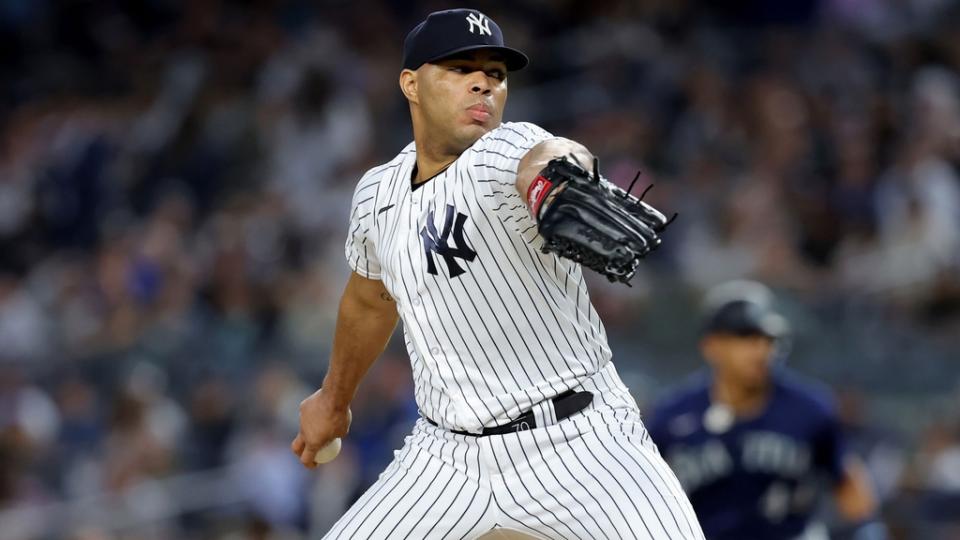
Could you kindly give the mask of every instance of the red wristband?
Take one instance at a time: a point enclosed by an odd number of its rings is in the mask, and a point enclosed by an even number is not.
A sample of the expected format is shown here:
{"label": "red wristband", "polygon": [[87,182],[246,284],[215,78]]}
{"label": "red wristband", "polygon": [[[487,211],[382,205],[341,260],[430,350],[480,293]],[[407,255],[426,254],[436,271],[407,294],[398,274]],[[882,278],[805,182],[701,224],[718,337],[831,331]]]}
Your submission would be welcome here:
{"label": "red wristband", "polygon": [[539,220],[539,215],[540,209],[544,200],[552,187],[553,183],[542,175],[538,175],[533,181],[528,188],[527,197],[528,205],[531,210],[532,214],[535,219]]}

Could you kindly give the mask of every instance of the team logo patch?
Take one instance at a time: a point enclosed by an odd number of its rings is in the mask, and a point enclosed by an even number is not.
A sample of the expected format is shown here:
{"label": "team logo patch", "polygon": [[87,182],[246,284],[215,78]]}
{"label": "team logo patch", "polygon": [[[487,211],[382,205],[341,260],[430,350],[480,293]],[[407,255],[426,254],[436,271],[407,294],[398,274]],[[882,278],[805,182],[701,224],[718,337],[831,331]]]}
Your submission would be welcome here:
{"label": "team logo patch", "polygon": [[[421,229],[420,234],[422,240],[427,263],[427,272],[434,275],[438,274],[433,255],[435,253],[442,257],[447,266],[450,277],[456,277],[466,272],[457,261],[458,258],[470,263],[476,256],[476,252],[465,242],[463,228],[468,216],[457,212],[452,205],[447,205],[443,226],[439,233],[435,225],[435,215],[432,209],[428,212],[427,225]],[[452,232],[454,245],[448,244]]]}
{"label": "team logo patch", "polygon": [[469,30],[471,34],[475,33],[474,29],[475,27],[480,35],[492,35],[492,33],[489,24],[489,20],[482,13],[471,13],[465,18],[469,24]]}

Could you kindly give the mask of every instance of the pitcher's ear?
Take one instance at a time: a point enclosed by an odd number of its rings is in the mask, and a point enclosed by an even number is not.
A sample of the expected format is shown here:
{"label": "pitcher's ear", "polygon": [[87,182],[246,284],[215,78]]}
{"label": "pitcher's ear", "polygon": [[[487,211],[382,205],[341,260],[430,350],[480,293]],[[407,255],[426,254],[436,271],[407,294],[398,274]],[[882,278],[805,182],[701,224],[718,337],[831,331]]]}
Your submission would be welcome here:
{"label": "pitcher's ear", "polygon": [[399,83],[401,90],[409,102],[418,103],[418,72],[410,69],[403,69],[400,74]]}

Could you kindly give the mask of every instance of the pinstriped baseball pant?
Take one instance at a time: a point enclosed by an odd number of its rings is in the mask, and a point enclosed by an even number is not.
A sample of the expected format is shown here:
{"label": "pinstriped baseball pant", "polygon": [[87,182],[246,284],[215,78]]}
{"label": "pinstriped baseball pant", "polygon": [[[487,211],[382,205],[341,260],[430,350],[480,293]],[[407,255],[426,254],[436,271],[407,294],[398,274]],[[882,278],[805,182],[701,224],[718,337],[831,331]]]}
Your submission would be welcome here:
{"label": "pinstriped baseball pant", "polygon": [[586,410],[558,423],[526,431],[483,437],[458,435],[419,420],[394,459],[375,484],[345,513],[324,538],[339,539],[471,539],[498,527],[512,528],[539,539],[703,539],[702,533],[693,510],[674,474],[660,457],[641,420],[635,403],[610,364],[598,374],[575,389],[594,391],[594,401]]}

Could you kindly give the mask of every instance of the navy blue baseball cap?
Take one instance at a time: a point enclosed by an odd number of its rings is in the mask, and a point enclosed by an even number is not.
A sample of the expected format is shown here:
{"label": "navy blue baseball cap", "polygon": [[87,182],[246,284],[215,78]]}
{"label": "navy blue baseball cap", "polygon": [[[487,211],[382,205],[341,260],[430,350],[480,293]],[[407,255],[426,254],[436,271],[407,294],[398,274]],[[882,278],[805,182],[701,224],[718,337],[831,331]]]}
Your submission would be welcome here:
{"label": "navy blue baseball cap", "polygon": [[479,49],[491,49],[501,53],[508,71],[516,71],[528,65],[528,57],[518,50],[505,46],[501,29],[494,21],[477,10],[469,9],[452,9],[431,13],[408,34],[404,42],[403,68],[415,70],[425,63],[434,62],[464,52]]}

